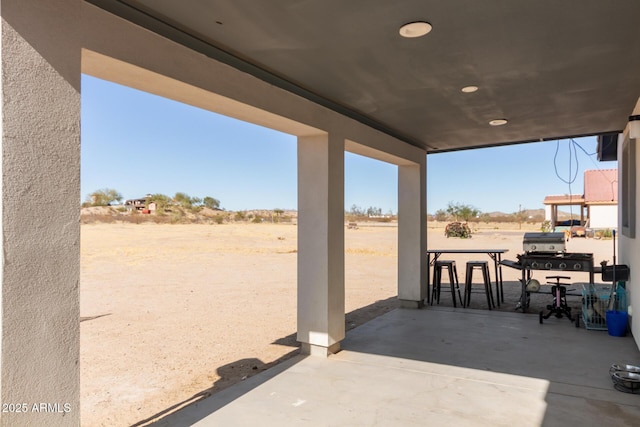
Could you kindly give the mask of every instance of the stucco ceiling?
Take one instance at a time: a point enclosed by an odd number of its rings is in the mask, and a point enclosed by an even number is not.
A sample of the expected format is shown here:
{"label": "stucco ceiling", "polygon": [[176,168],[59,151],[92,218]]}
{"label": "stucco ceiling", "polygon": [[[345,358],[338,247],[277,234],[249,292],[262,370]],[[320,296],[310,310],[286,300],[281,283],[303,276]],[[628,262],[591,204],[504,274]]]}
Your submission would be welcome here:
{"label": "stucco ceiling", "polygon": [[[623,130],[640,94],[640,1],[636,0],[409,0],[287,0],[90,0],[90,2],[195,49],[203,42],[218,49],[214,57],[432,152],[616,132]],[[404,23],[423,20],[432,24],[433,31],[422,38],[402,38],[398,31]],[[505,126],[489,126],[491,119],[508,119]],[[478,92],[462,93],[462,87],[476,85]]]}

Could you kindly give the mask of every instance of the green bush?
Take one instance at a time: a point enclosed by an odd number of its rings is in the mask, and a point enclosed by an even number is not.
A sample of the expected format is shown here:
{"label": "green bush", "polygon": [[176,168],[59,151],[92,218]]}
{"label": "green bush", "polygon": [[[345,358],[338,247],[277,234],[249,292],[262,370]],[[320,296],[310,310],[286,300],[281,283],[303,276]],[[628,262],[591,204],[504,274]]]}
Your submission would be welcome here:
{"label": "green bush", "polygon": [[467,224],[467,223],[456,222],[452,222],[447,225],[445,229],[445,235],[448,239],[448,237],[471,238],[471,230]]}

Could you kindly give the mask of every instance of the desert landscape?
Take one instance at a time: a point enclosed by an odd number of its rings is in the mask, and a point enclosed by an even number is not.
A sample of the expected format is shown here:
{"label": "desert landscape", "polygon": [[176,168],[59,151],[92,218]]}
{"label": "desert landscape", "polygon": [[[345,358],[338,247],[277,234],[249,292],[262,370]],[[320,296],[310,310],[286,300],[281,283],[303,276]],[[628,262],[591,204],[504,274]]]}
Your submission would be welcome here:
{"label": "desert landscape", "polygon": [[[264,370],[299,352],[296,340],[296,294],[297,228],[294,223],[157,224],[151,223],[94,223],[81,225],[81,413],[83,426],[112,426],[145,425],[168,413]],[[393,223],[359,223],[357,228],[345,228],[346,331],[397,307],[397,225]],[[430,223],[428,229],[428,248],[481,248],[508,249],[505,259],[515,259],[522,250],[522,236],[525,231],[539,231],[539,224],[488,224],[477,225],[471,239],[444,238],[443,225]],[[567,252],[593,252],[596,265],[605,260],[612,262],[613,245],[611,240],[575,238],[567,242]],[[504,267],[503,271],[505,298],[500,310],[514,311],[520,295],[519,271]],[[538,323],[538,312],[551,302],[550,295],[539,294],[531,297],[530,320]],[[482,294],[473,294],[471,308],[488,309]],[[454,255],[458,266],[473,258],[489,257],[482,255]],[[587,282],[588,274],[571,272],[571,282]],[[580,313],[580,297],[570,297],[570,305]],[[439,306],[451,306],[451,296],[444,292]],[[534,277],[544,283],[544,272],[535,272]],[[460,282],[464,281],[464,270],[459,267]],[[548,322],[568,320],[551,318]]]}

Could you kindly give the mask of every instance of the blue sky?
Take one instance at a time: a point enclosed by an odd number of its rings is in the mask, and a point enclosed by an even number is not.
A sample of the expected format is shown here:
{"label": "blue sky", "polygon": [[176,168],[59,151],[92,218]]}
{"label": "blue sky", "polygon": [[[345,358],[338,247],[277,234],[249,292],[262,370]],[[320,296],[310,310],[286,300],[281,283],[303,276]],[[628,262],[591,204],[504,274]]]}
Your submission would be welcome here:
{"label": "blue sky", "polygon": [[[212,196],[220,200],[222,209],[231,210],[258,209],[296,209],[297,202],[296,137],[243,122],[88,76],[82,76],[82,127],[81,190],[82,199],[99,188],[115,188],[127,199],[141,197],[148,193],[161,193],[172,196],[179,191],[198,197]],[[544,195],[569,193],[569,186],[556,176],[556,171],[565,180],[577,176],[571,187],[573,194],[583,194],[583,170],[616,168],[617,162],[597,162],[595,155],[589,156],[579,149],[570,154],[571,140],[561,140],[556,161],[556,141],[429,155],[427,161],[427,208],[430,213],[446,208],[449,202],[470,204],[484,212],[500,211],[510,213],[522,208],[532,209],[541,208]],[[395,166],[346,152],[345,161],[345,206],[347,210],[354,204],[363,208],[380,207],[385,212],[397,212],[397,170]],[[595,153],[595,137],[575,140],[588,153]]]}

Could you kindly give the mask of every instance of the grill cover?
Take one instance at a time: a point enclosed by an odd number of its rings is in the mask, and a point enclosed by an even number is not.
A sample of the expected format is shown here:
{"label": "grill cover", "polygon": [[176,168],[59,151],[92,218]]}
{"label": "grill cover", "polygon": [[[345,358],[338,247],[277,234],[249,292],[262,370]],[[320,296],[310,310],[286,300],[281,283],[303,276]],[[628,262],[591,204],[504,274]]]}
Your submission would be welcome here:
{"label": "grill cover", "polygon": [[565,238],[565,234],[561,232],[557,233],[556,232],[540,233],[529,232],[524,234],[523,245],[523,250],[526,252],[562,252],[566,250]]}

